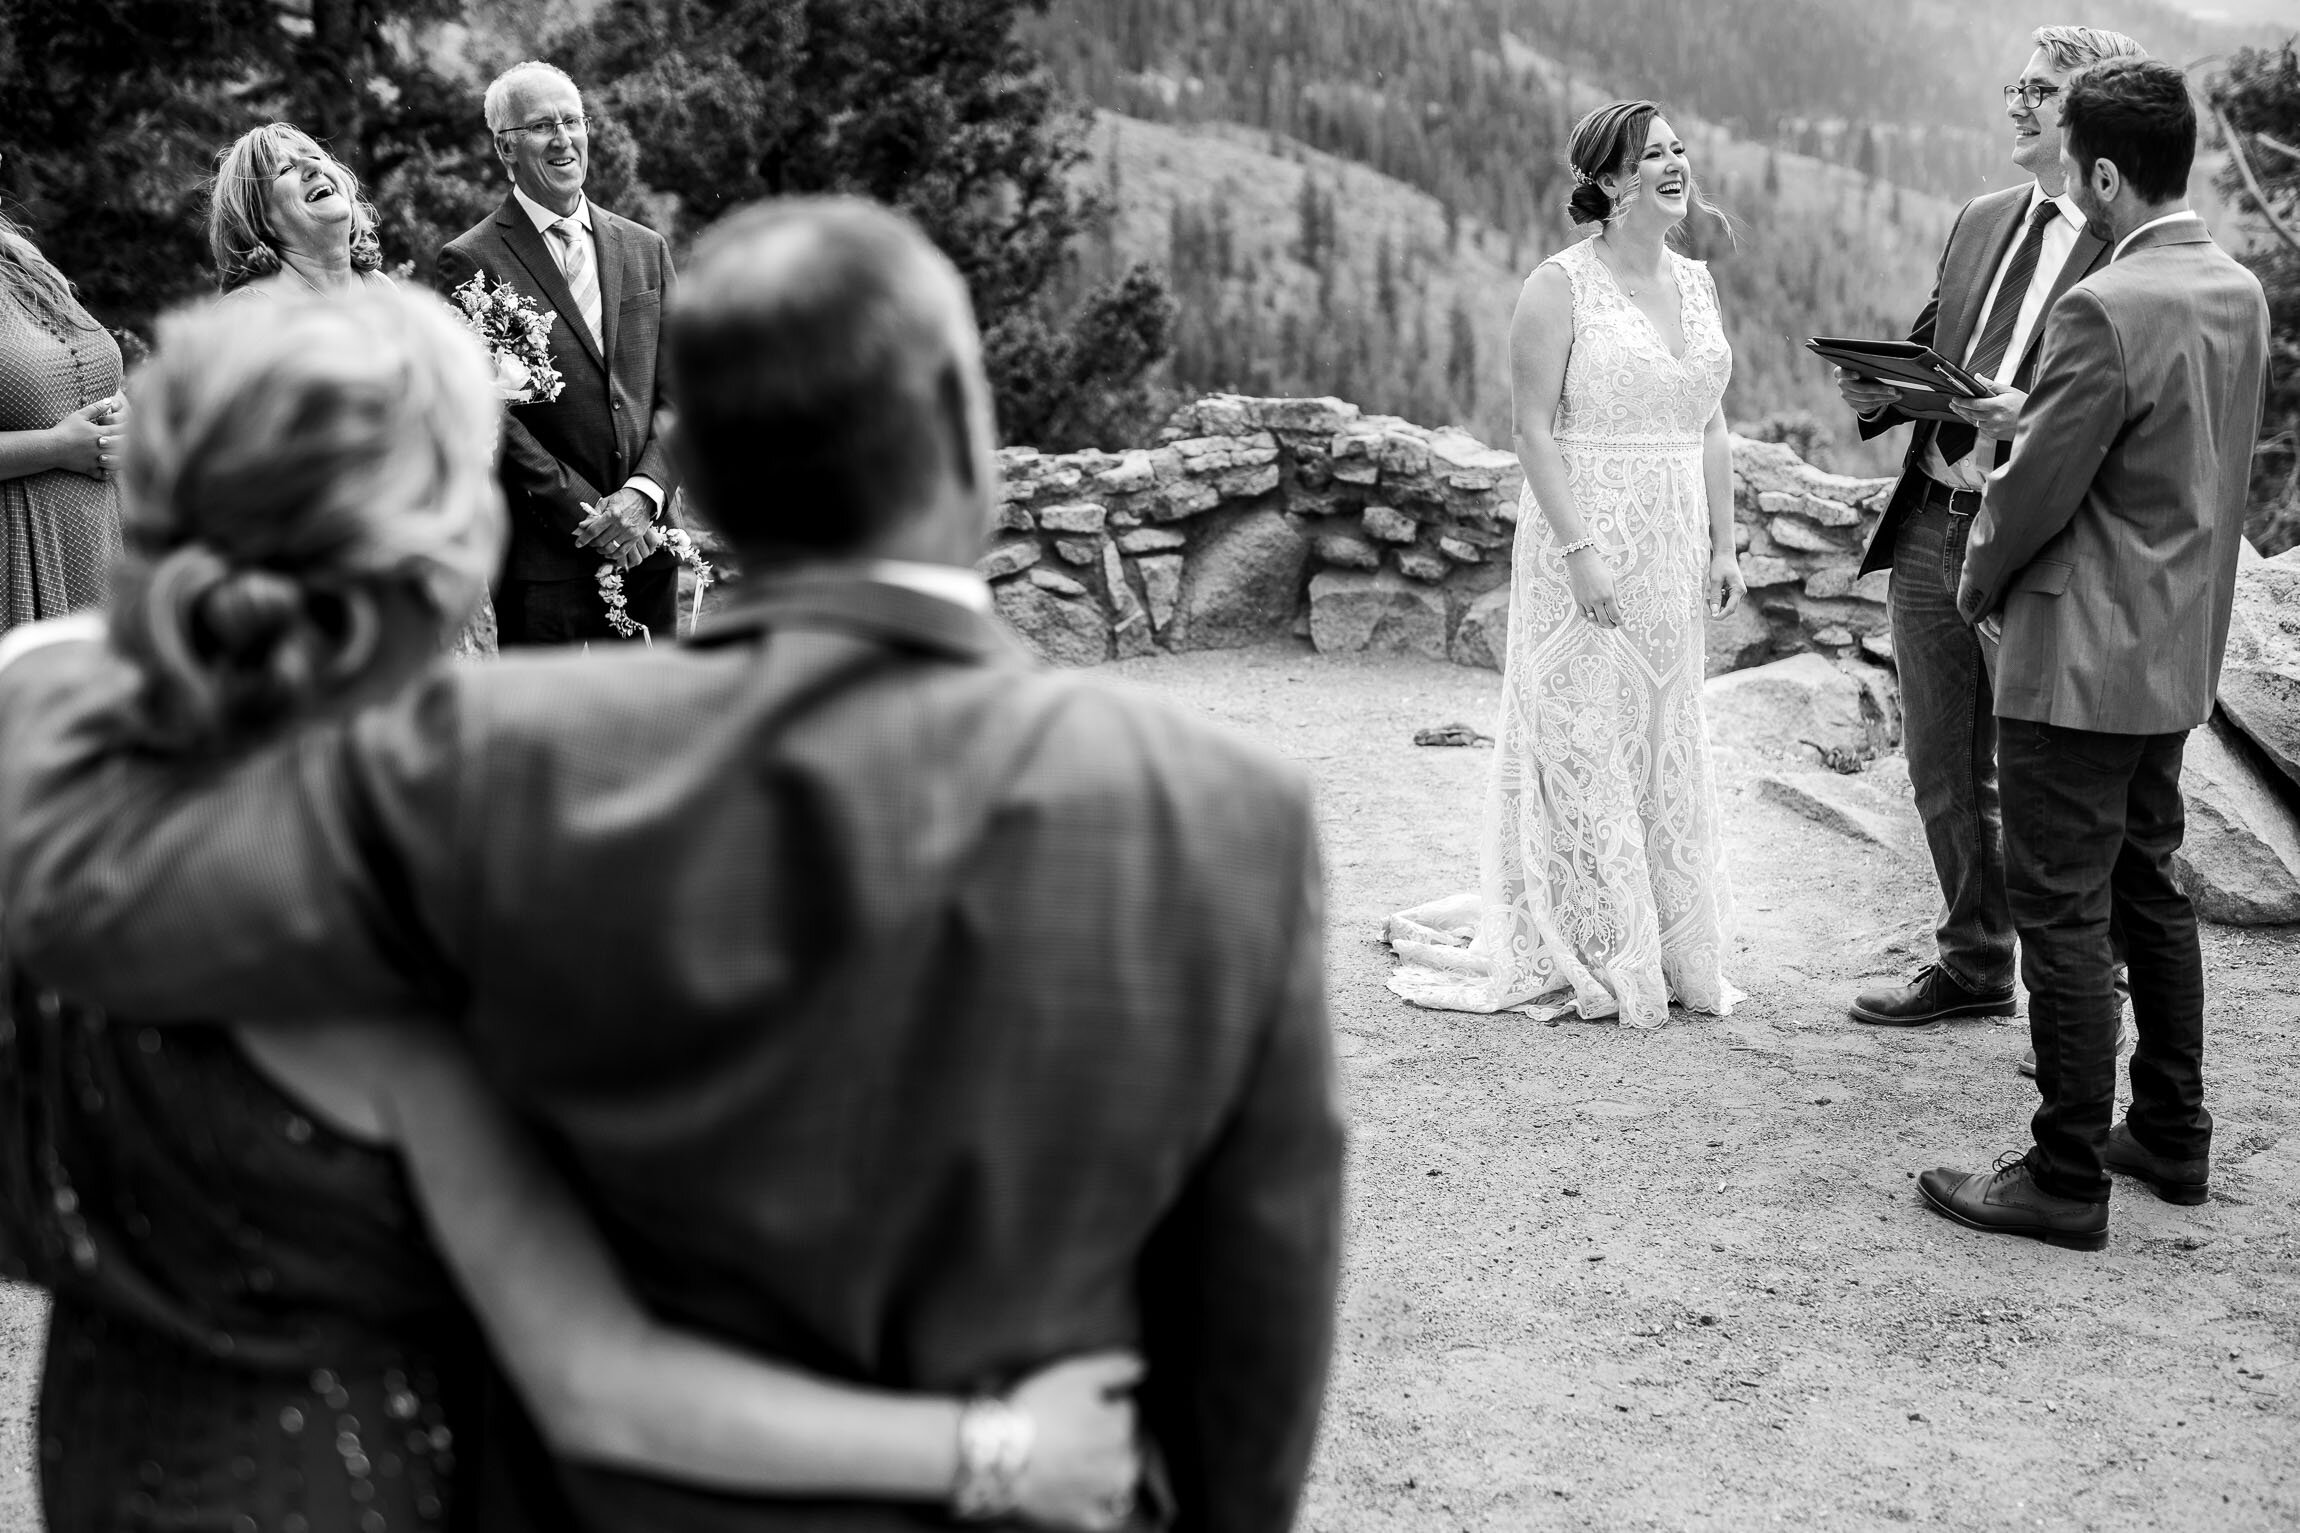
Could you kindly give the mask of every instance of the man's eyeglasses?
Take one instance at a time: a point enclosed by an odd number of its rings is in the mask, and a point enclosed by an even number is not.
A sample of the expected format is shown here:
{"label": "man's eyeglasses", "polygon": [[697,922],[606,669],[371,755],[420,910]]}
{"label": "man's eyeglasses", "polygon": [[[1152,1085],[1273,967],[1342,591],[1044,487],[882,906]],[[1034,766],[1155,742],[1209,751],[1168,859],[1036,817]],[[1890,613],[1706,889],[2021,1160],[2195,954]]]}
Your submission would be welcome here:
{"label": "man's eyeglasses", "polygon": [[2061,93],[2062,87],[2050,84],[2038,84],[2019,83],[2002,86],[2001,94],[2008,106],[2017,100],[2024,109],[2033,110],[2047,100]]}
{"label": "man's eyeglasses", "polygon": [[586,116],[579,114],[572,116],[540,119],[498,130],[504,134],[535,134],[547,136],[563,130],[570,137],[587,133],[588,120]]}

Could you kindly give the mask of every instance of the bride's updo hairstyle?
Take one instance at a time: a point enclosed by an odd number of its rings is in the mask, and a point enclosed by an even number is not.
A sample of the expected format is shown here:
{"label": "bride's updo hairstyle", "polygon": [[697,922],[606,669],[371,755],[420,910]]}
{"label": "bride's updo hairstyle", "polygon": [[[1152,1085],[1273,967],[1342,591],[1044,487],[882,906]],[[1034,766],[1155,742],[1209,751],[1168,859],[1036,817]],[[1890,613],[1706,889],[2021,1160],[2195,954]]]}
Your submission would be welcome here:
{"label": "bride's updo hairstyle", "polygon": [[[130,727],[150,745],[177,751],[218,748],[289,721],[361,676],[391,640],[394,653],[433,644],[476,606],[501,552],[505,518],[493,471],[499,409],[483,349],[436,298],[413,290],[377,289],[323,298],[285,298],[256,320],[236,305],[201,305],[163,318],[155,356],[131,382],[132,420],[122,470],[124,554],[114,580],[112,643],[142,674]],[[414,639],[400,631],[421,620],[434,631]]]}
{"label": "bride's updo hairstyle", "polygon": [[[1576,124],[1569,138],[1568,165],[1576,183],[1566,205],[1575,225],[1608,222],[1615,212],[1614,200],[1601,183],[1603,176],[1629,177],[1644,152],[1653,120],[1662,114],[1660,105],[1650,100],[1619,100],[1590,112]],[[1731,228],[1730,220],[1703,196],[1698,182],[1689,169],[1687,179],[1688,212],[1704,214]]]}

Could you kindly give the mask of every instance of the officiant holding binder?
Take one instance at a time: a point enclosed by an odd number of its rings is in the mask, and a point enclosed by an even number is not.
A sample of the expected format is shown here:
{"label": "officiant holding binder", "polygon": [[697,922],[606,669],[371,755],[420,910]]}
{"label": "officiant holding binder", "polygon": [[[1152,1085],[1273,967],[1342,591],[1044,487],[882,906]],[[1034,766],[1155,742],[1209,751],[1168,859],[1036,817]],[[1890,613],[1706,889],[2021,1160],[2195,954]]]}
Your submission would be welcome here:
{"label": "officiant holding binder", "polygon": [[1908,336],[1996,390],[1984,398],[1957,402],[1948,421],[1904,410],[1902,390],[1840,366],[1836,379],[1865,439],[1914,423],[1901,477],[1863,561],[1862,573],[1891,568],[1890,623],[1904,711],[1904,743],[1915,797],[1945,904],[1936,932],[1937,958],[1908,983],[1862,992],[1849,1007],[1854,1019],[1875,1025],[1914,1026],[1952,1017],[2014,1014],[2014,932],[2006,895],[1992,694],[1980,640],[1958,613],[1956,600],[1965,544],[1989,472],[2004,460],[2033,371],[2045,312],[2068,288],[2105,262],[2109,250],[2065,192],[2058,97],[2070,75],[2105,58],[2146,55],[2132,38],[2100,29],[2058,26],[2038,29],[2034,51],[2017,81],[2002,88],[2014,162],[2032,179],[1972,200],[1959,214],[1941,259],[1936,287]]}

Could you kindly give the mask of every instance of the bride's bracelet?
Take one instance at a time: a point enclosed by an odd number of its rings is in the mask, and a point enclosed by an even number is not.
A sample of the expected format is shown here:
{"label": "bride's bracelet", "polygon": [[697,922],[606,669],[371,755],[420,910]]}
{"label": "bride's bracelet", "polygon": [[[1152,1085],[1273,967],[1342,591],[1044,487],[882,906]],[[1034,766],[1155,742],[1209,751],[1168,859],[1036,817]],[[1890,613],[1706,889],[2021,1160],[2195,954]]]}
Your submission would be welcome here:
{"label": "bride's bracelet", "polygon": [[1029,1463],[1035,1441],[1035,1425],[1029,1414],[1005,1400],[983,1397],[969,1400],[962,1409],[958,1427],[959,1467],[951,1498],[951,1511],[959,1521],[980,1522],[1012,1518],[1019,1505],[1021,1478]]}
{"label": "bride's bracelet", "polygon": [[1560,558],[1569,557],[1577,552],[1597,548],[1596,540],[1592,537],[1585,537],[1560,547],[1559,552]]}

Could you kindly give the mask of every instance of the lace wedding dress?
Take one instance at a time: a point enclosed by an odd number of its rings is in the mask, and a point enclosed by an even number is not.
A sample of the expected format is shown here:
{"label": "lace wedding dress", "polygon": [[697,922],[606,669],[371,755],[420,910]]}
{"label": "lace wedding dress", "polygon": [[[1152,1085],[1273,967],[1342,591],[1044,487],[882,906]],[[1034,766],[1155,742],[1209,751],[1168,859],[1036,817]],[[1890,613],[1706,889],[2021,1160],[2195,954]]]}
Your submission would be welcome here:
{"label": "lace wedding dress", "polygon": [[1732,370],[1712,281],[1702,263],[1668,255],[1680,296],[1686,352],[1677,358],[1585,242],[1553,258],[1572,286],[1573,343],[1555,426],[1569,487],[1615,578],[1622,626],[1603,630],[1577,613],[1554,536],[1528,489],[1520,503],[1500,722],[1484,813],[1481,888],[1391,916],[1386,933],[1402,964],[1389,988],[1421,1006],[1486,1013],[1513,1008],[1658,1026],[1671,1001],[1721,1015],[1740,997],[1721,972],[1730,906],[1703,712],[1705,585],[1710,543],[1701,441]]}

